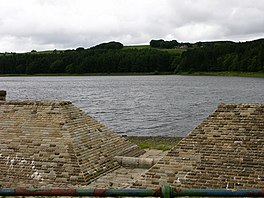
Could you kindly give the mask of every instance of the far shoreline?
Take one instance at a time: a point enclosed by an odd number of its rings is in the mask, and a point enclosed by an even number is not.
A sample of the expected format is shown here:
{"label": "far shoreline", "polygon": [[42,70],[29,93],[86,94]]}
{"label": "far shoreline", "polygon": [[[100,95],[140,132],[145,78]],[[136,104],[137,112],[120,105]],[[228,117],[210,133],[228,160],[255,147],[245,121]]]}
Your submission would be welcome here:
{"label": "far shoreline", "polygon": [[182,72],[177,74],[178,75],[195,76],[219,76],[236,77],[264,77],[264,71],[263,73],[261,72],[194,72],[190,73],[186,72]]}
{"label": "far shoreline", "polygon": [[94,73],[74,74],[61,73],[57,74],[0,74],[0,77],[33,77],[52,76],[146,76],[167,75],[186,76],[226,76],[231,77],[235,76],[240,77],[264,77],[264,71],[263,73],[257,72],[181,72],[177,73],[169,72],[147,72],[145,73]]}

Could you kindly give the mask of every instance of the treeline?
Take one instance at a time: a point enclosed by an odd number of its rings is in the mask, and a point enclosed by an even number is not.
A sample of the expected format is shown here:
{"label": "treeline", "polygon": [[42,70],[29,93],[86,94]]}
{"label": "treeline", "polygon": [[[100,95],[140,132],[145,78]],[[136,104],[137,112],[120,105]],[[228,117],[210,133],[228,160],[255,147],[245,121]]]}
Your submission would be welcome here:
{"label": "treeline", "polygon": [[174,56],[167,52],[149,48],[141,49],[108,49],[102,49],[101,46],[89,49],[78,48],[75,50],[67,50],[63,52],[55,51],[48,53],[40,53],[36,52],[19,54],[8,54],[0,55],[0,74],[41,74],[64,73],[74,74],[75,73],[112,73],[135,72],[162,72],[173,71],[175,68],[170,68],[172,64]]}
{"label": "treeline", "polygon": [[219,41],[221,42],[200,42],[188,45],[182,54],[178,53],[173,53],[174,48],[179,48],[180,44],[175,40],[171,41],[157,40],[152,40],[150,47],[140,48],[125,48],[122,43],[116,42],[103,43],[88,49],[80,47],[74,50],[56,51],[45,53],[37,52],[33,50],[31,53],[24,53],[20,54],[12,53],[8,53],[0,54],[0,74],[48,74],[67,73],[71,74],[80,73],[115,73],[152,72],[158,73],[159,72],[214,72],[230,71],[247,72],[264,72],[264,39],[241,43]]}
{"label": "treeline", "polygon": [[181,55],[181,59],[177,63],[176,72],[215,72],[229,71],[244,72],[264,72],[264,39],[260,39],[254,41],[241,43],[227,42],[204,42],[196,43],[196,46],[193,48],[188,50]]}
{"label": "treeline", "polygon": [[185,48],[192,47],[192,44],[190,43],[180,43],[176,40],[166,41],[162,39],[158,39],[160,40],[151,40],[150,42],[150,46],[154,48],[165,49],[181,48]]}

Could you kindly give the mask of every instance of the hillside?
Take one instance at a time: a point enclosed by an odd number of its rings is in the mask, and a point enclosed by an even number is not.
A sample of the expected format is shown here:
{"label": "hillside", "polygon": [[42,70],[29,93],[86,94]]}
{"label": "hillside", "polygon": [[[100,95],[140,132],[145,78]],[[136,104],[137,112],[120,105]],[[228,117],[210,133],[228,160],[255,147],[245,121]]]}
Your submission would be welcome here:
{"label": "hillside", "polygon": [[191,74],[195,72],[253,72],[264,73],[264,38],[259,40],[237,43],[229,41],[203,42],[193,43],[179,43],[176,41],[152,40],[149,45],[123,46],[123,43],[115,42],[103,43],[87,49],[80,47],[76,49],[40,51],[33,50],[27,53],[4,53],[0,54],[0,74],[11,74],[15,75],[20,74],[88,74],[104,73],[106,74],[121,73],[151,73],[155,74],[164,73],[186,73]]}

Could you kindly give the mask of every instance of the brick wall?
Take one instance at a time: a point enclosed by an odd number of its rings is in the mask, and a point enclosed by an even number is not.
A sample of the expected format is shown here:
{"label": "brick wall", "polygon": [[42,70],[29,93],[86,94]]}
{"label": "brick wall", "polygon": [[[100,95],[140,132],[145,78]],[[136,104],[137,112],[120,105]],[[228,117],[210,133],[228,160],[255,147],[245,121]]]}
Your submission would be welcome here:
{"label": "brick wall", "polygon": [[133,186],[143,188],[148,187],[153,188],[168,183],[174,187],[193,188],[218,188],[237,189],[242,188],[246,189],[259,188],[264,188],[264,105],[260,104],[221,104],[213,113],[200,124],[185,138],[175,147],[161,160],[155,165],[138,181]]}
{"label": "brick wall", "polygon": [[114,160],[114,156],[138,156],[144,152],[134,145],[116,133],[110,130],[102,124],[98,122],[88,115],[68,102],[30,101],[0,101],[0,167],[1,171],[0,178],[0,186],[5,187],[16,187],[20,186],[33,187],[39,187],[43,186],[48,187],[59,187],[82,186],[86,185],[104,173],[119,167],[118,163]]}

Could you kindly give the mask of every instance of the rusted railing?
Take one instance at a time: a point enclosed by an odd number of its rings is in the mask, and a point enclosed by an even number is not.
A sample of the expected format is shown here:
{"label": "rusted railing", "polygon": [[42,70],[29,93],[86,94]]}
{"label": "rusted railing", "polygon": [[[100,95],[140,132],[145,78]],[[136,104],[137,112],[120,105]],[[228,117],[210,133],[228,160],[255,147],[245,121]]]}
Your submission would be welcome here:
{"label": "rusted railing", "polygon": [[164,187],[153,190],[151,189],[88,189],[84,188],[68,189],[53,189],[31,188],[33,189],[27,188],[0,188],[0,196],[86,196],[109,197],[115,197],[119,196],[130,197],[157,197],[168,198],[184,196],[215,197],[264,197],[264,190],[257,189],[247,190],[236,190],[214,189],[174,189],[167,185],[162,186]]}

